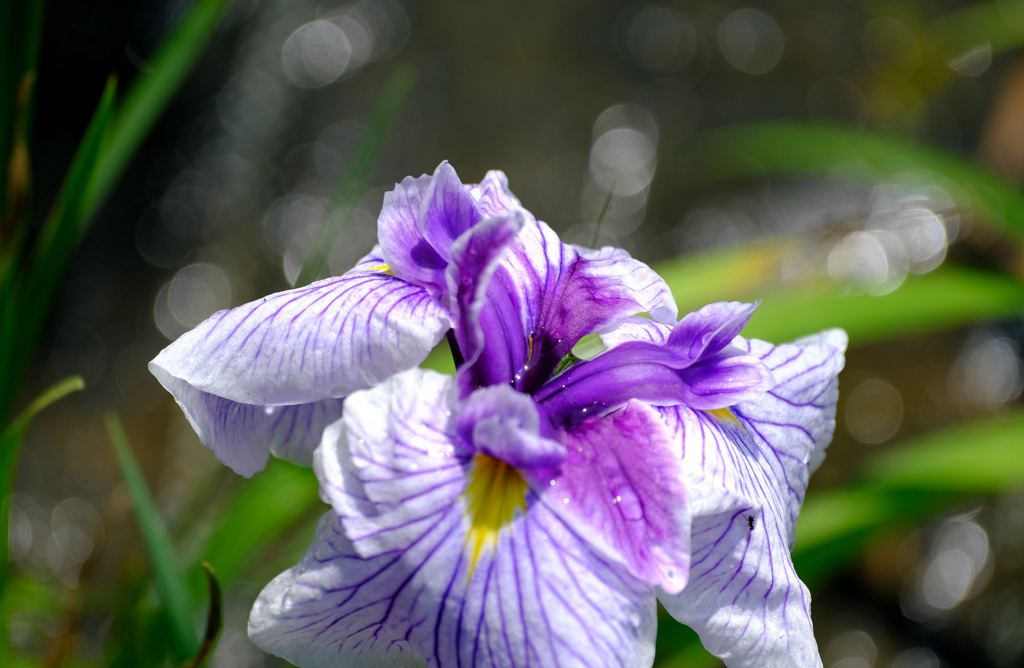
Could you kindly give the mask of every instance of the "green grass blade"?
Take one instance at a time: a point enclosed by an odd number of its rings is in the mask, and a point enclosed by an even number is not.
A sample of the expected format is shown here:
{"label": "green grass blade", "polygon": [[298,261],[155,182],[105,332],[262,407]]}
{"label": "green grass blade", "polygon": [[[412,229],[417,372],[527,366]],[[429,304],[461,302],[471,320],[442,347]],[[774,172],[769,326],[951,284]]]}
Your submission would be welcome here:
{"label": "green grass blade", "polygon": [[50,303],[66,264],[83,231],[83,199],[99,155],[103,137],[112,116],[116,84],[111,78],[107,84],[96,110],[76,153],[56,201],[45,221],[39,237],[31,255],[23,283],[12,285],[2,304],[4,319],[0,324],[0,402],[0,417],[8,415],[12,409],[20,382],[32,357],[32,352]]}
{"label": "green grass blade", "polygon": [[124,480],[133,502],[140,532],[152,567],[156,586],[167,614],[176,655],[180,662],[197,656],[200,648],[193,622],[193,608],[189,599],[188,583],[179,565],[166,528],[135,459],[119,418],[111,411],[106,418],[107,430]]}
{"label": "green grass blade", "polygon": [[183,664],[181,668],[197,668],[205,663],[213,651],[223,626],[223,606],[221,588],[210,564],[204,561],[202,565],[206,575],[206,579],[210,598],[209,610],[202,644],[196,657]]}
{"label": "green grass blade", "polygon": [[[45,2],[41,0],[3,0],[0,4],[0,242],[4,242],[6,238],[4,227],[8,212],[8,172],[12,150],[15,145],[17,134],[25,144],[30,136],[34,104],[34,82],[42,30]],[[23,99],[21,92],[29,93]]]}
{"label": "green grass blade", "polygon": [[83,378],[76,375],[61,380],[48,388],[31,402],[0,434],[0,537],[4,537],[0,542],[0,600],[2,602],[7,581],[8,527],[9,514],[8,501],[12,491],[17,458],[24,435],[32,421],[42,410],[71,393],[85,388]]}
{"label": "green grass blade", "polygon": [[412,65],[402,65],[396,69],[386,83],[372,111],[367,125],[354,152],[352,162],[340,184],[334,198],[334,204],[340,215],[328,217],[319,234],[296,279],[295,285],[302,286],[316,280],[321,276],[332,248],[347,224],[352,208],[362,194],[377,158],[405,101],[418,78],[417,70]]}
{"label": "green grass blade", "polygon": [[230,583],[235,581],[269,550],[275,549],[283,534],[302,524],[303,519],[326,509],[319,498],[317,481],[312,470],[272,458],[265,470],[258,476],[242,481],[218,520],[199,558],[213,565],[224,582]]}
{"label": "green grass blade", "polygon": [[84,216],[88,219],[103,202],[140,144],[186,76],[214,31],[230,0],[195,0],[183,17],[160,45],[146,72],[142,73],[129,90],[118,111],[84,205]]}
{"label": "green grass blade", "polygon": [[737,178],[795,174],[828,175],[828,170],[843,178],[854,176],[874,181],[913,174],[930,182],[951,184],[951,194],[963,191],[968,201],[958,203],[972,208],[976,222],[1004,229],[1019,241],[1024,240],[1024,196],[1017,187],[1004,179],[956,155],[894,136],[836,125],[789,122],[766,122],[725,128],[698,135],[667,160],[655,187],[678,188],[680,184],[697,189]]}

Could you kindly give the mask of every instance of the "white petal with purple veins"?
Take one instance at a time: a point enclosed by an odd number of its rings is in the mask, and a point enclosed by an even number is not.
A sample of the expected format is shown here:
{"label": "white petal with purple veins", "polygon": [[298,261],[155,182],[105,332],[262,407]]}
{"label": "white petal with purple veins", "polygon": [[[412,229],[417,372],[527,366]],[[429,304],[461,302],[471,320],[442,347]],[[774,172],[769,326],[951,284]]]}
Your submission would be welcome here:
{"label": "white petal with purple veins", "polygon": [[811,466],[832,437],[837,396],[837,375],[843,365],[846,335],[835,330],[776,348],[762,341],[737,339],[732,342],[763,361],[776,380],[776,386],[757,400],[739,403],[727,412],[708,413],[687,408],[661,409],[675,428],[685,450],[683,460],[691,487],[694,514],[690,582],[681,594],[659,596],[669,613],[696,630],[708,649],[732,667],[821,665],[810,619],[810,595],[794,571],[790,556],[795,522],[806,488]]}
{"label": "white petal with purple veins", "polygon": [[344,395],[376,383],[399,370],[418,365],[449,328],[447,314],[425,290],[388,274],[377,249],[346,274],[274,295],[214,315],[167,347],[149,365],[158,376],[176,378],[201,391],[242,403],[267,406],[305,403]]}
{"label": "white petal with purple veins", "polygon": [[155,369],[156,376],[172,393],[204,445],[215,453],[218,459],[239,474],[248,477],[264,468],[270,453],[298,464],[308,466],[312,463],[312,453],[320,441],[324,427],[341,417],[343,399],[330,398],[317,402],[287,406],[261,406],[239,403],[197,390],[184,382],[169,376],[163,376],[161,369]]}
{"label": "white petal with purple veins", "polygon": [[324,666],[378,628],[384,640],[399,638],[435,666],[621,666],[650,667],[656,621],[653,590],[596,551],[528,488],[522,488],[522,505],[492,535],[482,551],[473,552],[473,531],[477,531],[468,495],[476,464],[471,448],[457,442],[457,406],[454,380],[431,372],[414,370],[396,375],[378,387],[348,397],[343,419],[328,429],[315,461],[323,497],[332,504],[349,543],[341,539],[333,523],[328,524],[304,561],[265,589],[253,613],[254,642],[303,666]]}

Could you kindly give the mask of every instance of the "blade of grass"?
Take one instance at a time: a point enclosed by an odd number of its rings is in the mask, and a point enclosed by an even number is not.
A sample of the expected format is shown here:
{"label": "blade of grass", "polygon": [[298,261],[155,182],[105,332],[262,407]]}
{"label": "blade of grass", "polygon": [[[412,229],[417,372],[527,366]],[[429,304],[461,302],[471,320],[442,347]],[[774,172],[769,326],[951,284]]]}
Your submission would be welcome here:
{"label": "blade of grass", "polygon": [[854,176],[870,180],[890,178],[910,173],[933,182],[954,184],[950,192],[964,191],[969,201],[959,203],[972,207],[977,223],[994,226],[998,232],[1004,230],[1019,241],[1024,241],[1024,196],[1017,187],[998,176],[956,155],[894,136],[835,125],[791,122],[765,122],[718,129],[699,135],[690,141],[668,159],[656,187],[677,187],[682,182],[695,189],[733,179],[755,176],[805,174],[820,177],[829,170],[846,178]]}
{"label": "blade of grass", "polygon": [[303,286],[319,278],[324,270],[330,251],[348,223],[352,209],[364,191],[372,169],[405,101],[417,80],[418,74],[413,66],[407,64],[397,67],[386,83],[372,110],[366,127],[354,152],[351,164],[340,183],[334,199],[336,215],[328,216],[296,279],[295,286]]}
{"label": "blade of grass", "polygon": [[785,341],[830,327],[843,327],[856,345],[899,336],[904,336],[1017,317],[1024,303],[1024,285],[1000,274],[970,270],[949,266],[922,276],[909,277],[899,289],[884,295],[872,295],[850,291],[831,284],[812,286],[797,290],[762,295],[763,301],[744,334],[772,341]]}
{"label": "blade of grass", "polygon": [[0,542],[0,601],[2,601],[6,587],[7,577],[8,523],[9,517],[8,501],[12,491],[17,458],[24,435],[32,421],[41,411],[67,395],[84,388],[84,380],[78,375],[65,378],[52,385],[32,401],[0,434],[0,537],[4,537]]}
{"label": "blade of grass", "polygon": [[125,483],[133,501],[138,525],[153,571],[156,586],[166,611],[177,657],[180,662],[197,655],[200,647],[193,624],[193,608],[189,599],[187,581],[178,563],[165,526],[133,454],[117,413],[109,412],[106,417],[107,430]]}
{"label": "blade of grass", "polygon": [[214,566],[224,582],[230,583],[238,579],[248,566],[276,544],[280,536],[299,524],[302,519],[318,508],[323,508],[317,492],[318,486],[315,476],[309,469],[272,458],[267,467],[259,476],[243,481],[216,522],[208,542],[201,551],[200,558]]}
{"label": "blade of grass", "polygon": [[34,247],[23,283],[12,286],[12,292],[6,295],[3,305],[3,320],[0,324],[0,391],[0,418],[12,411],[18,388],[32,356],[32,351],[62,272],[83,230],[82,203],[100,152],[102,139],[112,115],[116,83],[110,78],[73,160],[71,167]]}
{"label": "blade of grass", "polygon": [[104,147],[102,158],[98,165],[83,207],[83,217],[88,220],[107,196],[136,150],[184,79],[199,56],[231,0],[194,0],[184,16],[161,43],[147,70],[134,82],[121,104]]}
{"label": "blade of grass", "polygon": [[181,668],[197,668],[205,663],[213,651],[223,626],[223,607],[221,590],[211,565],[207,562],[202,563],[205,574],[210,598],[210,602],[203,642],[196,657],[184,663]]}
{"label": "blade of grass", "polygon": [[[41,38],[45,2],[41,0],[3,0],[0,4],[0,223],[4,221],[8,211],[7,190],[9,166],[16,135],[20,133],[25,144],[31,135],[31,126],[34,95],[30,94],[26,99],[19,99],[19,92],[25,85],[26,79],[34,81]],[[4,231],[0,225],[0,241],[5,240]],[[25,120],[21,123],[15,122],[19,115]]]}

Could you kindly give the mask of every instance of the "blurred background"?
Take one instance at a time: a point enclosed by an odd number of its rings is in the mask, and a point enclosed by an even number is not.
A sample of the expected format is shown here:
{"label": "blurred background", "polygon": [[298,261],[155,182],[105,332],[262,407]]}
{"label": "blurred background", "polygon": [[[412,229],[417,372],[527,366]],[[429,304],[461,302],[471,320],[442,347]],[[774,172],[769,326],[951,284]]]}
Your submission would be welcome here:
{"label": "blurred background", "polygon": [[[4,630],[12,666],[179,665],[162,601],[103,417],[109,409],[119,413],[188,585],[194,628],[203,631],[208,595],[199,562],[210,562],[224,591],[224,626],[210,666],[281,666],[247,642],[247,610],[263,584],[301,556],[323,511],[311,472],[280,462],[245,481],[216,462],[145,367],[161,348],[214,312],[294,285],[310,253],[323,255],[324,275],[344,272],[373,245],[382,195],[404,176],[428,173],[447,158],[467,184],[501,168],[523,204],[573,244],[621,246],[665,273],[684,311],[724,299],[763,300],[748,334],[780,342],[835,325],[852,334],[834,441],[808,493],[794,558],[813,592],[815,628],[826,668],[1010,667],[1024,665],[1024,432],[1021,409],[1024,279],[1024,2],[894,1],[586,1],[236,0],[220,16],[208,40],[191,39],[199,58],[159,113],[88,225],[54,288],[48,314],[22,351],[27,367],[7,421],[54,381],[78,373],[86,387],[41,412],[24,436],[11,494]],[[55,199],[111,73],[120,81],[118,97],[160,69],[164,36],[206,0],[48,1],[43,15],[31,133],[31,205],[20,214],[29,240],[42,237]],[[716,666],[689,632],[667,619],[660,624],[658,666]]]}

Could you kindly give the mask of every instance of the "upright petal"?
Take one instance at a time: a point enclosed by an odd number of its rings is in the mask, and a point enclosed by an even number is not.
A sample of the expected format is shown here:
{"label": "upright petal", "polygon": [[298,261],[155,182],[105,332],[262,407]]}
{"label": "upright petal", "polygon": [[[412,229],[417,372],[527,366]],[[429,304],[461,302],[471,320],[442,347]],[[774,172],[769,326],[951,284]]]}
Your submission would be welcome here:
{"label": "upright petal", "polygon": [[149,365],[162,382],[172,377],[198,390],[241,403],[267,406],[306,403],[343,395],[379,382],[397,371],[419,364],[450,326],[443,308],[422,288],[398,279],[382,269],[383,261],[376,250],[342,276],[276,294],[227,311],[218,312],[163,350]]}
{"label": "upright petal", "polygon": [[[474,458],[456,434],[458,407],[452,379],[414,369],[395,376],[380,386],[348,397],[343,419],[328,429],[316,458],[322,493],[338,514],[347,542],[318,540],[308,559],[261,595],[254,641],[294,661],[313,651],[315,658],[300,665],[325,665],[337,657],[337,648],[352,647],[361,628],[386,629],[386,637],[399,637],[434,666],[651,666],[655,620],[652,590],[595,550],[527,488],[521,506],[496,533],[488,549],[475,556],[470,539],[474,521],[468,489],[475,472]],[[315,635],[296,619],[316,623]]]}
{"label": "upright petal", "polygon": [[424,203],[432,190],[433,176],[423,175],[419,177],[406,177],[391,190],[384,194],[381,212],[378,218],[378,239],[383,260],[395,275],[408,282],[423,286],[430,286],[439,291],[444,288],[443,271],[447,262],[424,238],[420,223],[420,217]]}
{"label": "upright petal", "polygon": [[487,338],[483,356],[489,366],[477,374],[477,385],[512,382],[517,389],[530,393],[548,379],[560,361],[580,338],[614,321],[642,311],[649,311],[661,318],[674,319],[675,305],[667,286],[650,268],[617,249],[588,250],[565,245],[547,225],[528,217],[522,230],[510,246],[488,289],[487,298],[482,308],[481,319],[493,322],[492,329],[504,331],[504,336]]}
{"label": "upright petal", "polygon": [[834,425],[838,373],[843,364],[846,335],[836,330],[777,348],[760,341],[733,341],[764,361],[776,379],[776,386],[756,401],[743,402],[726,411],[705,412],[684,408],[662,408],[685,448],[683,460],[693,501],[692,557],[689,584],[679,595],[658,595],[670,614],[697,631],[706,647],[732,667],[787,666],[799,667],[821,665],[811,623],[809,593],[794,571],[790,555],[796,517],[806,489],[810,466],[831,438]]}

